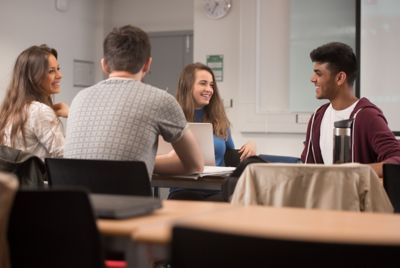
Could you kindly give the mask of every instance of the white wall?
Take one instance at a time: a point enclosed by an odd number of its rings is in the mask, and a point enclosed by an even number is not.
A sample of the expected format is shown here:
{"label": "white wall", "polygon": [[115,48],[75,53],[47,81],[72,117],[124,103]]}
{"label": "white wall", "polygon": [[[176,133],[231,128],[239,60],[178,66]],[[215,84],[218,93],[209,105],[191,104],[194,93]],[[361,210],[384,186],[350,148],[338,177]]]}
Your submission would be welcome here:
{"label": "white wall", "polygon": [[[55,0],[3,0],[0,4],[0,34],[1,38],[0,47],[0,98],[4,94],[10,75],[10,71],[17,56],[21,51],[31,45],[45,43],[58,49],[60,55],[59,59],[63,72],[62,93],[56,98],[69,103],[80,88],[73,87],[73,59],[89,60],[95,62],[96,72],[96,80],[100,80],[102,75],[98,66],[98,62],[101,57],[103,39],[105,34],[114,27],[129,24],[136,25],[149,32],[164,31],[194,30],[194,60],[205,62],[207,54],[224,54],[224,81],[219,84],[223,98],[227,101],[233,99],[233,107],[226,109],[233,125],[233,135],[237,146],[243,144],[246,140],[251,139],[257,142],[259,153],[281,154],[298,156],[301,152],[304,135],[300,134],[258,133],[242,133],[241,129],[243,114],[238,104],[246,94],[247,88],[240,88],[241,80],[252,71],[241,69],[240,44],[247,40],[241,40],[240,21],[245,15],[240,12],[240,0],[233,0],[232,12],[222,20],[214,21],[206,18],[203,12],[203,0],[170,0],[166,1],[154,0],[63,0],[69,4],[67,12],[60,12],[55,9]],[[270,83],[276,84],[270,96],[281,95],[280,91],[287,90],[287,82],[276,80]],[[281,29],[287,25],[277,25],[273,23],[268,25],[271,36],[275,37],[283,34]],[[283,60],[274,67],[282,70],[288,70]],[[283,0],[269,0],[268,4],[273,8]],[[288,14],[278,14],[277,15],[284,22]],[[244,120],[251,121],[251,117]]]}
{"label": "white wall", "polygon": [[[249,40],[242,37],[249,32],[255,31],[255,28],[241,29],[241,22],[254,19],[254,17],[248,17],[241,5],[252,5],[255,1],[248,1],[232,0],[232,10],[226,17],[220,20],[210,20],[203,13],[203,0],[194,0],[194,60],[205,62],[208,54],[224,54],[224,81],[218,84],[222,95],[225,100],[233,99],[233,107],[227,109],[228,115],[233,125],[232,132],[237,148],[249,139],[256,141],[258,148],[258,153],[279,154],[284,155],[299,156],[303,147],[304,134],[296,134],[243,132],[243,124],[249,125],[253,124],[259,124],[259,120],[245,115],[253,115],[256,108],[256,103],[254,93],[255,81],[242,82],[250,77],[254,77],[255,68],[240,68],[244,65],[255,64],[255,58],[242,58],[241,46],[248,44]],[[263,30],[269,32],[268,36],[271,36],[271,40],[284,40],[282,42],[270,42],[269,47],[261,48],[269,51],[271,73],[270,77],[262,77],[263,82],[269,89],[270,96],[279,96],[275,99],[270,97],[271,106],[274,105],[287,95],[288,87],[287,75],[289,70],[287,53],[283,53],[279,47],[289,47],[285,40],[288,40],[289,16],[287,0],[270,0],[262,3],[270,8],[271,15],[264,18]],[[280,102],[280,107],[285,106]],[[279,22],[273,20],[278,18]],[[257,49],[253,47],[248,49]]]}
{"label": "white wall", "polygon": [[366,97],[379,107],[383,112],[392,131],[400,132],[400,115],[399,111],[400,99],[400,87],[398,78],[400,55],[399,47],[400,43],[400,1],[390,0],[371,1],[361,0],[361,37],[360,60],[361,64],[360,68],[361,72],[360,83],[360,95]]}
{"label": "white wall", "polygon": [[[228,16],[218,21],[208,19],[203,12],[203,0],[171,0],[167,1],[153,0],[108,0],[106,4],[106,32],[117,26],[128,24],[136,25],[149,32],[166,31],[194,30],[194,60],[204,62],[208,54],[224,54],[224,81],[218,84],[222,95],[227,104],[231,98],[234,106],[227,109],[228,115],[233,125],[233,135],[237,147],[250,139],[257,141],[258,153],[266,153],[299,156],[303,147],[304,134],[258,133],[242,133],[241,124],[242,113],[238,105],[242,97],[246,95],[246,88],[240,89],[239,85],[244,77],[248,75],[249,70],[240,70],[240,44],[247,40],[241,40],[240,21],[245,14],[241,14],[240,5],[240,0],[233,0],[232,10]],[[288,0],[269,0],[265,4],[271,7],[271,12],[274,16],[266,27],[274,38],[280,35],[282,39],[288,39],[287,30],[289,21],[288,12],[281,7],[287,5]],[[288,83],[281,76],[271,75],[276,80],[270,81],[266,79],[267,83],[275,85],[270,95],[282,98],[282,92],[288,92]],[[271,68],[288,72],[287,53],[276,54],[271,47],[270,55],[274,56],[275,60]],[[277,17],[284,24],[278,24],[272,20]],[[269,102],[274,104],[273,97]],[[274,43],[275,47],[282,44]],[[283,45],[288,47],[288,43]]]}
{"label": "white wall", "polygon": [[87,60],[95,62],[96,70],[95,77],[99,80],[101,73],[97,64],[99,57],[100,49],[97,45],[103,37],[103,0],[64,0],[67,4],[67,9],[61,12],[55,9],[55,0],[2,0],[0,3],[0,34],[1,38],[0,47],[0,57],[1,61],[0,70],[0,98],[3,97],[11,75],[11,71],[16,58],[21,51],[32,45],[37,45],[45,43],[57,49],[59,54],[59,61],[63,75],[62,84],[62,92],[56,98],[57,101],[63,101],[69,103],[73,97],[80,89],[73,86],[73,59]]}
{"label": "white wall", "polygon": [[107,32],[113,28],[129,24],[137,26],[148,32],[166,31],[193,30],[193,1],[187,0],[107,0],[108,7],[106,11],[106,15],[109,19],[109,25],[105,30]]}
{"label": "white wall", "polygon": [[[166,1],[152,0],[1,0],[0,5],[0,86],[0,98],[2,99],[10,78],[12,68],[16,58],[20,52],[30,46],[45,43],[57,49],[59,53],[59,61],[63,74],[62,91],[55,99],[69,103],[81,88],[73,86],[73,59],[92,61],[95,63],[95,82],[103,78],[99,65],[102,54],[102,43],[105,35],[114,27],[130,24],[137,25],[147,31],[162,31],[193,30],[193,2],[185,0],[170,0]],[[67,10],[61,12],[55,9],[57,1],[67,4]]]}

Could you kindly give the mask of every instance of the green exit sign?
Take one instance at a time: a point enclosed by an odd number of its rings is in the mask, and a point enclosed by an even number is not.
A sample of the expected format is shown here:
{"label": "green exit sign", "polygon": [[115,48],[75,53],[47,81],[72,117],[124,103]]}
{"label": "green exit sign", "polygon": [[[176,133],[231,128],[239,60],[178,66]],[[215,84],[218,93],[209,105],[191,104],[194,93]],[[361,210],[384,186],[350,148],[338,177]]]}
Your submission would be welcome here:
{"label": "green exit sign", "polygon": [[218,82],[222,82],[223,80],[223,55],[207,55],[207,59],[206,61],[207,65],[211,68],[215,76],[215,80]]}

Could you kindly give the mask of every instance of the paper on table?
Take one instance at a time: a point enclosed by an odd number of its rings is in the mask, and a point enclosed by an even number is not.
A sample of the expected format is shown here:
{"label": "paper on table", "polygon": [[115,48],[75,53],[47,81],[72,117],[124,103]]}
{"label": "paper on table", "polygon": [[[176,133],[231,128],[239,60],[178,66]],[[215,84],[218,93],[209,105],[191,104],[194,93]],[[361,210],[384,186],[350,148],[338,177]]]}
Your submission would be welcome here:
{"label": "paper on table", "polygon": [[204,168],[203,172],[199,173],[184,175],[174,175],[173,177],[181,178],[196,179],[207,176],[226,176],[231,174],[235,169],[235,167],[212,166],[211,166],[204,166]]}
{"label": "paper on table", "polygon": [[228,175],[232,173],[235,169],[235,167],[231,167],[215,166],[204,166],[204,168],[203,172],[197,174],[200,176],[200,177],[212,175]]}

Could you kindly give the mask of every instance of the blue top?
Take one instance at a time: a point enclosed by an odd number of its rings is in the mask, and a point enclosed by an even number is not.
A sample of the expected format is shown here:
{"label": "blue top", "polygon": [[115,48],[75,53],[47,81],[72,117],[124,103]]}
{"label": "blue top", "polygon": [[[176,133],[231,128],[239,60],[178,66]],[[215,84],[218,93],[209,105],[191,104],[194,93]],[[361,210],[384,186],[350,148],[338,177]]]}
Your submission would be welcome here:
{"label": "blue top", "polygon": [[[233,149],[235,148],[233,140],[231,134],[230,129],[228,129],[228,138],[225,140],[224,138],[216,136],[215,134],[213,135],[214,147],[215,158],[216,162],[216,166],[225,166],[224,160],[224,156],[227,149]],[[194,121],[197,122],[203,122],[204,113],[204,109],[196,109],[195,112],[194,117]]]}

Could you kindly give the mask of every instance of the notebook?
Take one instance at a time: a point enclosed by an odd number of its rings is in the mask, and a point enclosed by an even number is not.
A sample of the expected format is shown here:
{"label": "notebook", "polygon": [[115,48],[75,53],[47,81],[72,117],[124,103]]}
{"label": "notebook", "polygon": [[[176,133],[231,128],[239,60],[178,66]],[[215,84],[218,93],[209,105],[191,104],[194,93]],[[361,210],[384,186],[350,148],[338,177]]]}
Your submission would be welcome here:
{"label": "notebook", "polygon": [[[195,123],[191,122],[187,124],[194,135],[203,153],[203,156],[205,161],[205,165],[210,166],[215,166],[215,156],[214,149],[213,132],[212,123]],[[157,154],[163,154],[167,153],[173,149],[171,144],[167,142],[160,136],[158,145],[158,149]]]}
{"label": "notebook", "polygon": [[196,180],[203,177],[214,177],[212,176],[221,177],[225,177],[230,175],[236,169],[235,167],[215,166],[204,166],[204,168],[203,172],[199,173],[188,174],[182,175],[173,175],[174,178],[192,179]]}
{"label": "notebook", "polygon": [[117,195],[95,194],[90,194],[90,199],[94,209],[96,216],[100,218],[121,219],[133,217],[152,213],[155,210],[162,207],[161,200],[150,197],[135,196]]}

